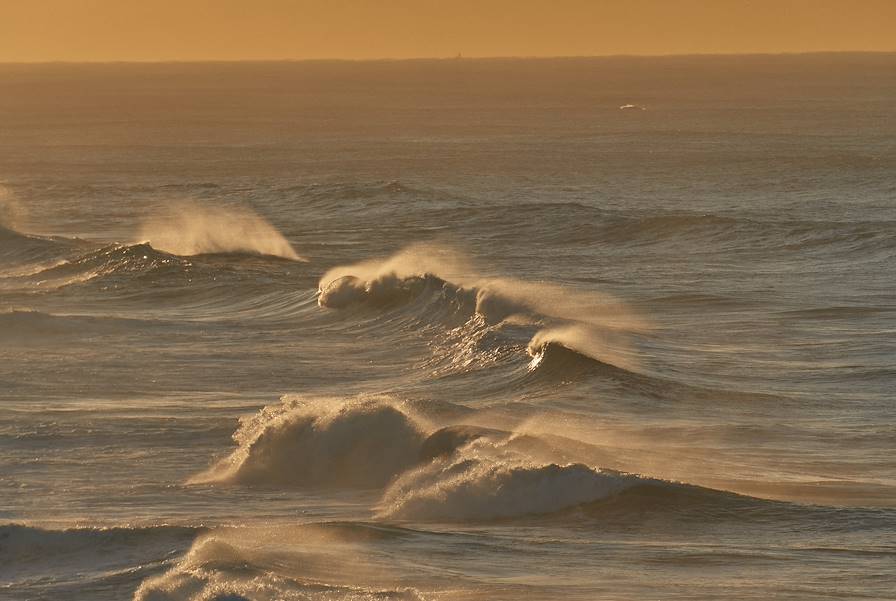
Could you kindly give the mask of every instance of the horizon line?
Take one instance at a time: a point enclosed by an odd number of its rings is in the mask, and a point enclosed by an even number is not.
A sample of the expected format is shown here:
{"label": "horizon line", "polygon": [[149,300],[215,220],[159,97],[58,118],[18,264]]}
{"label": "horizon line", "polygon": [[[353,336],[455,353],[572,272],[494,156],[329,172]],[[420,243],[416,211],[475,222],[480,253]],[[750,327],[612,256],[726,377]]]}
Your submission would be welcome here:
{"label": "horizon line", "polygon": [[220,59],[208,58],[186,59],[134,59],[78,60],[55,59],[49,60],[0,60],[0,65],[103,65],[126,64],[144,65],[161,64],[229,64],[252,63],[368,63],[441,61],[536,60],[575,60],[628,58],[633,59],[700,58],[707,57],[789,57],[831,55],[883,55],[896,54],[896,48],[889,50],[831,50],[748,52],[711,52],[644,54],[624,53],[585,55],[466,55],[460,54],[449,56],[346,58],[332,57],[310,58],[246,58]]}

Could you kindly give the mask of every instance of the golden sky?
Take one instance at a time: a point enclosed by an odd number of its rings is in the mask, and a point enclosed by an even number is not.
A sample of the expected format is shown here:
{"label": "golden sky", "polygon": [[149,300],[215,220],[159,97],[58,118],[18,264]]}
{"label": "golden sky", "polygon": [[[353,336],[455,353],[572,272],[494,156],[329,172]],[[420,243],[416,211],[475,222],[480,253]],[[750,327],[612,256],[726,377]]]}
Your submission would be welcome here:
{"label": "golden sky", "polygon": [[639,54],[787,52],[859,50],[896,50],[896,0],[354,0],[0,0],[0,62],[43,61],[205,60],[343,58],[354,59],[465,56],[549,56]]}

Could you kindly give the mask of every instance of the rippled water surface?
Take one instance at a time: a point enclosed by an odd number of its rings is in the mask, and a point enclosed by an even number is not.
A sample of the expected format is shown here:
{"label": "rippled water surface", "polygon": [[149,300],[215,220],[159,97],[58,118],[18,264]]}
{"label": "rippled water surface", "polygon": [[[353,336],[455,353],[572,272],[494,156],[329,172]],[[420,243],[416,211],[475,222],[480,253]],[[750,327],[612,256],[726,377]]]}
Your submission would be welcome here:
{"label": "rippled water surface", "polygon": [[130,65],[4,65],[0,75],[0,597],[12,599],[264,600],[285,599],[889,599],[896,588],[896,270],[896,55]]}

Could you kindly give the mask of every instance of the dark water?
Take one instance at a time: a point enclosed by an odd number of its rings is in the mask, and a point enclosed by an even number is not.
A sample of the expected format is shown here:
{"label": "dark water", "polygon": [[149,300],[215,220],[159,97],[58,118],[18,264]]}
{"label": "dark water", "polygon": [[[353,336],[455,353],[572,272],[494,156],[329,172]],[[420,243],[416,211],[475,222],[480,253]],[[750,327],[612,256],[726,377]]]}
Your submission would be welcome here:
{"label": "dark water", "polygon": [[12,599],[769,599],[888,599],[896,588],[896,270],[896,55],[437,61],[357,63],[0,66],[0,597]]}

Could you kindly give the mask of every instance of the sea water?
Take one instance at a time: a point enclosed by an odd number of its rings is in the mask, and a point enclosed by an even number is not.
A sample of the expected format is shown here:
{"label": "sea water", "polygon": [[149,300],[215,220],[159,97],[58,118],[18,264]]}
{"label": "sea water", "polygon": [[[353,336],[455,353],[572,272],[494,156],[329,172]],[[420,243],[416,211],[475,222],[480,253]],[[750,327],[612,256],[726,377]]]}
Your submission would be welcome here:
{"label": "sea water", "polygon": [[19,600],[530,599],[893,599],[896,584],[896,54],[207,64],[3,65],[0,80],[0,597]]}

